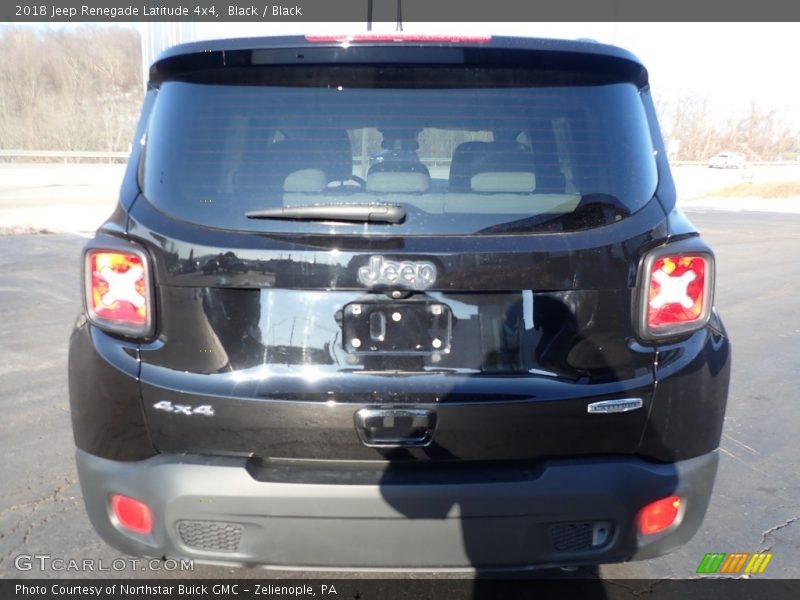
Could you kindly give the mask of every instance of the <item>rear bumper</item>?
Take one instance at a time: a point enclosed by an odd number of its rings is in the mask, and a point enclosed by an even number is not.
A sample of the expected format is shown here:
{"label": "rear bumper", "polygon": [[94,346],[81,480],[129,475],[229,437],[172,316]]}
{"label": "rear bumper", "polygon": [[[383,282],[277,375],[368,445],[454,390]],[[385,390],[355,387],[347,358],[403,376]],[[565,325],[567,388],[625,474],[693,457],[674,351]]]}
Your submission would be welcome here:
{"label": "rear bumper", "polygon": [[[574,564],[596,564],[654,557],[688,541],[697,530],[706,511],[717,467],[717,452],[670,464],[657,464],[634,458],[574,459],[542,461],[509,477],[463,477],[424,482],[391,477],[391,467],[376,484],[357,484],[254,478],[245,459],[166,454],[136,462],[116,462],[77,450],[77,462],[84,499],[93,526],[108,543],[126,554],[193,558],[201,562],[286,567],[349,569],[513,569]],[[683,498],[685,509],[671,530],[646,538],[636,533],[635,516],[646,503],[674,494]],[[120,493],[147,502],[154,514],[153,532],[146,536],[121,531],[110,519],[109,494]]]}

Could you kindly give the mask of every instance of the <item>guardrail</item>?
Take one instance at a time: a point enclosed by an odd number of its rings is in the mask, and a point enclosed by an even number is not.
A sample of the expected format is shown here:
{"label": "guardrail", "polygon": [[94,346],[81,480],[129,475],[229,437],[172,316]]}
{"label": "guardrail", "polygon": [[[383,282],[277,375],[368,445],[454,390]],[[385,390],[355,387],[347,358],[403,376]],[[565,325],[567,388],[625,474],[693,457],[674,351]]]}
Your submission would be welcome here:
{"label": "guardrail", "polygon": [[[65,163],[70,160],[83,159],[127,160],[130,152],[86,151],[34,150],[8,150],[0,149],[0,159],[7,158],[21,158],[44,159],[50,158],[63,159]],[[786,161],[754,161],[746,163],[751,166],[785,166],[800,165],[800,161],[784,160]],[[429,166],[446,166],[450,164],[450,158],[439,157],[437,158],[421,158],[422,162]],[[694,161],[670,160],[671,166],[696,166],[707,165],[709,161]],[[364,157],[356,156],[352,159],[358,165],[364,161]]]}
{"label": "guardrail", "polygon": [[[800,165],[800,161],[796,160],[784,160],[782,161],[747,161],[744,166],[795,166]],[[708,166],[708,160],[702,161],[669,160],[670,166]]]}
{"label": "guardrail", "polygon": [[0,149],[0,158],[48,158],[63,159],[65,163],[70,160],[83,159],[128,160],[129,152],[86,151],[60,151],[38,150],[4,150]]}

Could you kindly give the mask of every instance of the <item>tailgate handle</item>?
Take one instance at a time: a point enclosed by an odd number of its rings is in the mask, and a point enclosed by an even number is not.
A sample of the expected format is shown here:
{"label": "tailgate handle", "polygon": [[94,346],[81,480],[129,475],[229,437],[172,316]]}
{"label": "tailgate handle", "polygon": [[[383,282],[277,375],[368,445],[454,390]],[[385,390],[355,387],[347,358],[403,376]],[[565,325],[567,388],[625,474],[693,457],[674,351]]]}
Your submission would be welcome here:
{"label": "tailgate handle", "polygon": [[433,410],[412,408],[362,408],[354,414],[355,428],[362,443],[369,447],[424,447],[429,445],[432,440],[437,421],[436,414]]}

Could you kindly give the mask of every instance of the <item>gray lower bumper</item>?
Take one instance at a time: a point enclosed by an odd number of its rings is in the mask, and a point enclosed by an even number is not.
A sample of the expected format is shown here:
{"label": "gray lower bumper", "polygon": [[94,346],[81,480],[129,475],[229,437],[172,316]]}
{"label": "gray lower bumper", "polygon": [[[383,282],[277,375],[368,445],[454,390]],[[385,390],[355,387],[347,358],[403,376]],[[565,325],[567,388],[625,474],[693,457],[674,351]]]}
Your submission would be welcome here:
{"label": "gray lower bumper", "polygon": [[[397,482],[376,485],[272,482],[253,479],[243,460],[188,456],[161,455],[144,461],[124,463],[103,459],[77,450],[77,463],[84,498],[91,521],[98,532],[113,547],[132,555],[182,557],[218,563],[316,568],[436,569],[459,568],[496,569],[614,562],[660,555],[685,542],[696,532],[707,508],[718,462],[717,452],[673,464],[655,464],[631,458],[542,461],[525,476],[507,480],[466,480],[419,483]],[[685,510],[672,530],[646,539],[636,533],[635,515],[646,503],[675,493],[684,499]],[[145,501],[154,510],[154,531],[147,537],[119,530],[110,517],[108,497],[115,492]]]}

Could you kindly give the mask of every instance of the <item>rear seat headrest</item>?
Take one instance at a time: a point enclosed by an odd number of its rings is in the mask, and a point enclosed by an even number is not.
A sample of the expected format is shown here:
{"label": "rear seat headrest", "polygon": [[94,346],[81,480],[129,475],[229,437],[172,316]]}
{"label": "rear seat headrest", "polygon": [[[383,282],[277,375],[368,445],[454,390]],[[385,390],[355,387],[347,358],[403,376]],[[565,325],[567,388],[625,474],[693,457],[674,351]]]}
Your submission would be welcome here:
{"label": "rear seat headrest", "polygon": [[421,193],[428,190],[430,183],[430,179],[425,173],[419,172],[403,172],[380,171],[369,173],[366,179],[366,189],[368,192],[387,193]]}
{"label": "rear seat headrest", "polygon": [[326,188],[327,182],[327,177],[325,172],[320,169],[302,169],[291,172],[285,179],[283,185],[283,191],[288,192],[317,193],[322,191]]}
{"label": "rear seat headrest", "polygon": [[499,141],[489,142],[472,141],[463,143],[456,147],[451,161],[449,187],[452,192],[467,192],[472,191],[471,180],[474,175],[489,172],[534,172],[533,156],[529,149],[515,141]]}
{"label": "rear seat headrest", "polygon": [[495,172],[483,172],[472,176],[470,183],[471,190],[475,192],[486,193],[532,193],[536,188],[536,179],[535,174],[531,172],[509,171],[497,171]]}
{"label": "rear seat headrest", "polygon": [[342,128],[330,128],[320,132],[318,141],[321,154],[323,155],[325,171],[330,180],[343,181],[350,179],[353,173],[352,150],[350,140],[346,130]]}

